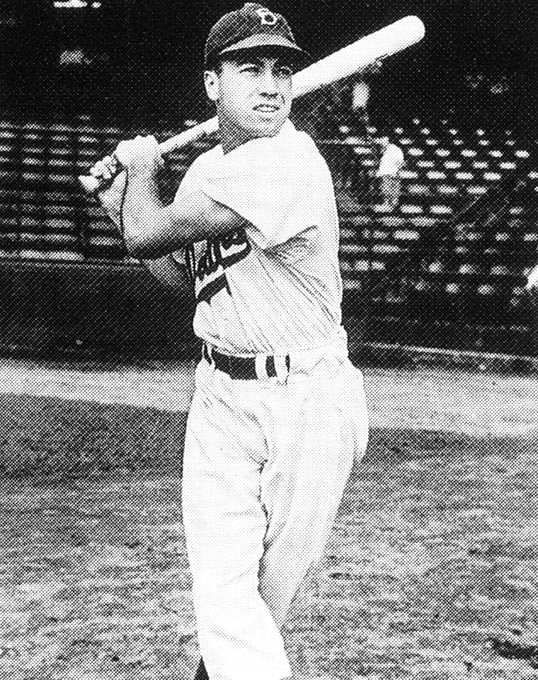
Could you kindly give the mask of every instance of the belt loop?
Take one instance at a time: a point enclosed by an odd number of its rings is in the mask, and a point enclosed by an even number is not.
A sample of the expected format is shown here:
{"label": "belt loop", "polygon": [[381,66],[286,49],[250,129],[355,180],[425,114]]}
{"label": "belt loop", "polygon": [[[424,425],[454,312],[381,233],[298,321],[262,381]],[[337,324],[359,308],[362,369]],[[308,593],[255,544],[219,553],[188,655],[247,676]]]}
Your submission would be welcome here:
{"label": "belt loop", "polygon": [[267,381],[269,378],[267,370],[267,356],[263,354],[257,354],[255,357],[255,370],[257,378],[261,381]]}
{"label": "belt loop", "polygon": [[274,364],[278,382],[281,383],[286,384],[287,382],[290,370],[290,359],[289,354],[284,356],[282,355],[278,355],[274,357]]}

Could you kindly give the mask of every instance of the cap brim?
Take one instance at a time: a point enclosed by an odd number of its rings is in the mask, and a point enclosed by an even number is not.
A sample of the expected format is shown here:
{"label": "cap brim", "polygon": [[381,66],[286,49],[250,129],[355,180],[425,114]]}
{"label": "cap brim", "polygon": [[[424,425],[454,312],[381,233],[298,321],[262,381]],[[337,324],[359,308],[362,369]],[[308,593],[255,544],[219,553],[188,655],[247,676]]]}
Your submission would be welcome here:
{"label": "cap brim", "polygon": [[264,33],[250,36],[221,50],[219,54],[268,47],[272,47],[290,52],[295,56],[295,59],[301,61],[309,58],[309,54],[294,43],[282,36]]}

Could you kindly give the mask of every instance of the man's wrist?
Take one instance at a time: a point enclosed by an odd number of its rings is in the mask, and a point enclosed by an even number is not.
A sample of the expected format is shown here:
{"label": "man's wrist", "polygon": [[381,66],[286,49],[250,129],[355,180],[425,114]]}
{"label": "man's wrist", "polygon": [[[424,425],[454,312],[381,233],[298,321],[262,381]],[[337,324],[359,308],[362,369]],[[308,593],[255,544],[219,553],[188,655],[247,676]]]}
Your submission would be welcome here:
{"label": "man's wrist", "polygon": [[144,165],[137,165],[136,163],[132,163],[127,166],[128,176],[129,180],[146,180],[150,181],[155,179],[157,172],[157,168]]}

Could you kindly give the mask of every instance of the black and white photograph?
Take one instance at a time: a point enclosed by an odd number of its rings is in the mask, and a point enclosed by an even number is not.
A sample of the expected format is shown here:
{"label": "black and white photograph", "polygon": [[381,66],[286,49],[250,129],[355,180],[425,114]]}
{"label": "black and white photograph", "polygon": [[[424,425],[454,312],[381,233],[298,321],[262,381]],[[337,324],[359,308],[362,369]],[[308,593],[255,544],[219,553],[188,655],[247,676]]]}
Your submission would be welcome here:
{"label": "black and white photograph", "polygon": [[231,0],[0,0],[0,680],[538,680],[538,380],[538,4],[525,0],[279,0],[268,3]]}

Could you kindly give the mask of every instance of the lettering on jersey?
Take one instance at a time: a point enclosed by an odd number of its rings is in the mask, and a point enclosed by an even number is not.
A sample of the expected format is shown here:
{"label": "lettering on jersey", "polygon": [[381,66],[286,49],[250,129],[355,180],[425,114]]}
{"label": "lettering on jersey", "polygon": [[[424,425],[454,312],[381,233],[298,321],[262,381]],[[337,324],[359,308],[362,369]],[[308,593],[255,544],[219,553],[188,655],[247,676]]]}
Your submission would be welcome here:
{"label": "lettering on jersey", "polygon": [[244,229],[236,229],[223,236],[189,245],[185,251],[188,274],[190,279],[193,284],[197,303],[202,302],[210,303],[211,299],[221,290],[225,290],[231,295],[229,284],[226,275],[226,269],[245,258],[251,252],[251,245],[248,240]]}

